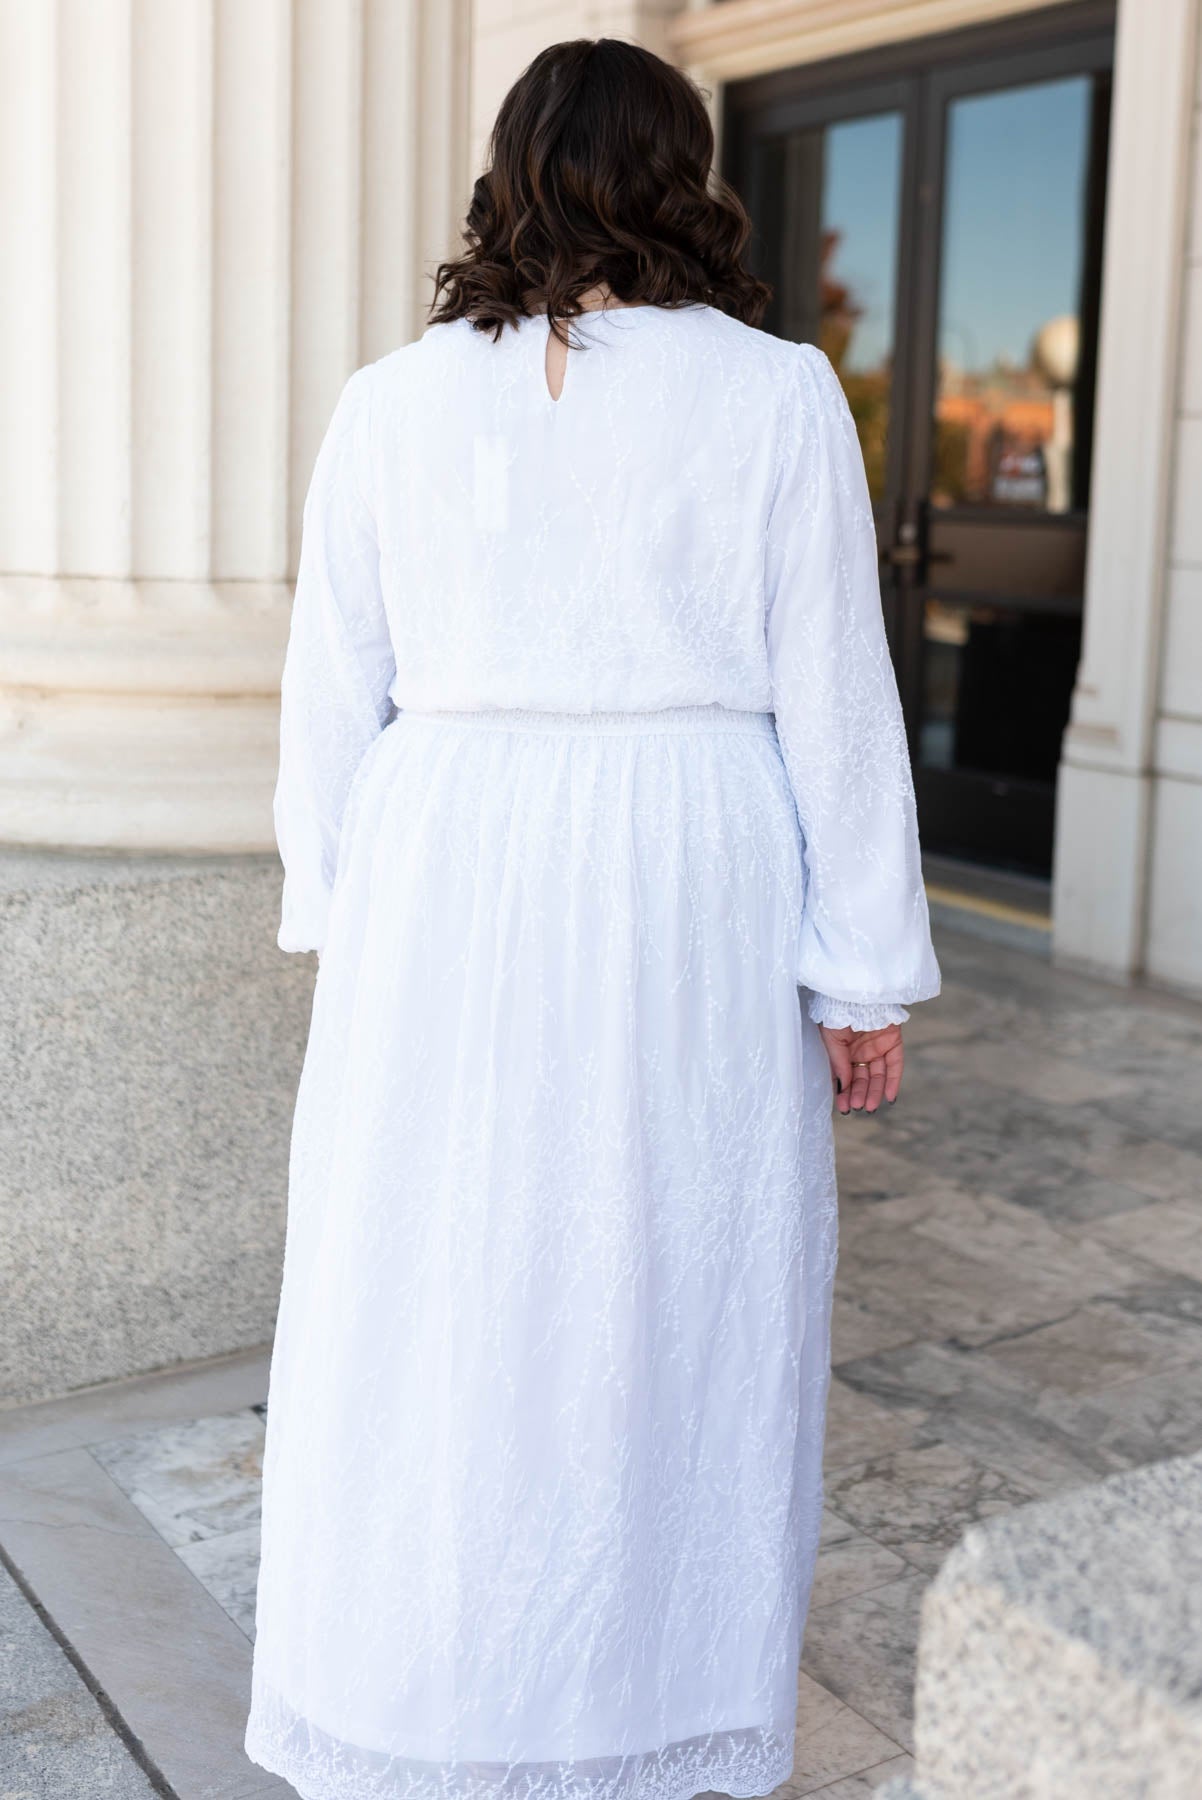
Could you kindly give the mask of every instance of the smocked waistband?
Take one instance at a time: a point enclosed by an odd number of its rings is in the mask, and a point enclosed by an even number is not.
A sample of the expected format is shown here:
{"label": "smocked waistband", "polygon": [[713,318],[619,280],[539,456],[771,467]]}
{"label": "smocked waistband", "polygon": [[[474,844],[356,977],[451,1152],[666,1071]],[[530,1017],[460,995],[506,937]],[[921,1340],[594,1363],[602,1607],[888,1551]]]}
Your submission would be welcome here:
{"label": "smocked waistband", "polygon": [[397,720],[494,731],[564,733],[599,736],[698,733],[743,733],[771,735],[776,731],[773,713],[746,711],[714,705],[698,705],[639,711],[603,712],[560,712],[532,709],[435,710],[404,708],[398,713]]}

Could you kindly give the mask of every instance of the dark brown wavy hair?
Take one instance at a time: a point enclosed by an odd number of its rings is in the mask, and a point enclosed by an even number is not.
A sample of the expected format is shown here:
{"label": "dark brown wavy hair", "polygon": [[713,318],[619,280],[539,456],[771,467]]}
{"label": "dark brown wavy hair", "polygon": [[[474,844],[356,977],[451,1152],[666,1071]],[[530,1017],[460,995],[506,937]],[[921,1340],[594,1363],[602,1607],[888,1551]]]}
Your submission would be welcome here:
{"label": "dark brown wavy hair", "polygon": [[740,200],[713,170],[714,136],[701,92],[685,74],[643,48],[615,38],[563,42],[541,51],[508,92],[492,129],[486,169],[476,181],[463,232],[464,254],[437,267],[430,323],[466,318],[498,339],[504,326],[541,311],[565,342],[563,322],[580,315],[580,296],[604,282],[619,300],[670,307],[702,302],[758,326],[772,292],[742,264],[752,228]]}

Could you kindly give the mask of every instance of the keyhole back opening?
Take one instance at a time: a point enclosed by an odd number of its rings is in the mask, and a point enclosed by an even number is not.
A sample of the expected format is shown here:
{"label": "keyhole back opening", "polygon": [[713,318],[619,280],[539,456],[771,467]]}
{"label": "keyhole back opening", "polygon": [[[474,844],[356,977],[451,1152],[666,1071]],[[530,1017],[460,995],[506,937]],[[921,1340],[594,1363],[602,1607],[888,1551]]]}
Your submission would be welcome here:
{"label": "keyhole back opening", "polygon": [[544,379],[548,395],[552,402],[558,403],[562,397],[566,376],[568,348],[548,324],[544,360]]}

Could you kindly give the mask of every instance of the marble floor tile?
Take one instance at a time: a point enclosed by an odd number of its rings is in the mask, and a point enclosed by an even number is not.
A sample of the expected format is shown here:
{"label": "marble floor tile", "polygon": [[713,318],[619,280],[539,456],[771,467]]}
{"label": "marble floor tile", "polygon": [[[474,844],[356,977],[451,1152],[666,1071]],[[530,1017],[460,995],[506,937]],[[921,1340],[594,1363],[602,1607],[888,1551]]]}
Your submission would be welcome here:
{"label": "marble floor tile", "polygon": [[1133,1131],[1197,1154],[1202,1152],[1202,1066],[1195,1067],[1163,1050],[1156,1075],[1139,1081],[1138,1087],[1129,1079],[1128,1091],[1111,1096],[1105,1103],[1108,1116],[1118,1124],[1127,1126]]}
{"label": "marble floor tile", "polygon": [[826,1481],[827,1506],[882,1546],[895,1550],[912,1565],[934,1572],[969,1526],[1028,1502],[1033,1494],[1003,1474],[942,1443],[934,1443],[900,1450],[836,1472]]}
{"label": "marble floor tile", "polygon": [[1040,1388],[1082,1394],[1167,1369],[1202,1367],[1202,1283],[1182,1279],[1141,1287],[1119,1295],[1098,1297],[1057,1320],[981,1346],[990,1364],[1009,1370]]}
{"label": "marble floor tile", "polygon": [[824,1457],[825,1467],[830,1470],[877,1455],[889,1448],[913,1442],[916,1429],[925,1424],[926,1414],[921,1406],[909,1409],[901,1405],[893,1406],[880,1405],[862,1390],[843,1382],[837,1372],[832,1376],[828,1400]]}
{"label": "marble floor tile", "polygon": [[[1009,1052],[1036,1070],[1049,1056],[1068,1065],[1074,1082],[1081,1065],[1098,1072],[1108,1082],[1119,1081],[1114,1097],[1143,1095],[1172,1090],[1164,1080],[1166,1063],[1180,1071],[1182,1094],[1196,1097],[1202,1069],[1202,1014],[1145,992],[1085,1000],[1051,991],[1045,996],[1009,994],[1004,1000],[951,982],[933,1011],[941,1014],[950,999],[957,1025],[972,1022],[971,1038]],[[933,1030],[925,1041],[906,1034],[916,1049],[936,1048],[936,1060],[949,1061],[937,1048],[950,1042],[950,1035]],[[1016,1085],[1039,1098],[1039,1085],[1020,1075]],[[993,1081],[994,1075],[982,1067],[982,1079]],[[1060,1091],[1053,1074],[1053,1091]]]}
{"label": "marble floor tile", "polygon": [[846,1227],[849,1213],[871,1217],[876,1205],[922,1189],[930,1182],[930,1173],[922,1164],[908,1159],[891,1139],[848,1131],[837,1142],[837,1160],[841,1222]]}
{"label": "marble floor tile", "polygon": [[[1202,1018],[1175,1005],[1149,1004],[1150,996],[1142,995],[1137,999],[1128,999],[1116,1004],[1060,1010],[1055,1023],[1057,1052],[1077,1060],[1089,1060],[1109,1074],[1127,1077],[1147,1094],[1164,1087],[1166,1062],[1180,1072],[1184,1091],[1196,1097],[1202,1066]],[[1046,1031],[1046,1021],[1038,1011],[1027,1011],[1017,1030],[1028,1035]]]}
{"label": "marble floor tile", "polygon": [[914,1671],[921,1599],[929,1578],[925,1573],[917,1572],[834,1605],[811,1609],[807,1625],[802,1668],[817,1683],[832,1692],[906,1750],[912,1752],[912,1704]]}
{"label": "marble floor tile", "polygon": [[[922,1167],[929,1176],[1007,1197],[1015,1190],[1077,1170],[1093,1169],[1100,1139],[1110,1147],[1127,1142],[1131,1136],[1113,1125],[1107,1131],[1086,1114],[1087,1108],[1056,1108],[1008,1091],[956,1079],[954,1071],[926,1061],[921,1051],[911,1058],[913,1082],[907,1100],[872,1122],[872,1132],[881,1144]],[[1124,1181],[1124,1174],[1104,1168],[1100,1172]],[[1130,1183],[1143,1192],[1143,1183]]]}
{"label": "marble floor tile", "polygon": [[[902,1174],[893,1192],[866,1202],[852,1193],[841,1211],[841,1249],[856,1255],[857,1264],[872,1260],[885,1230],[907,1228],[963,1254],[989,1261],[997,1255],[1029,1259],[1078,1269],[1077,1283],[1123,1275],[1124,1262],[1102,1253],[1083,1263],[1079,1247],[1081,1233],[1060,1228],[985,1186],[963,1184],[924,1169],[911,1157],[892,1157]],[[1152,1205],[1145,1196],[1134,1195],[1133,1205]]]}
{"label": "marble floor tile", "polygon": [[833,1307],[831,1357],[836,1370],[841,1364],[913,1342],[923,1335],[922,1324],[889,1304],[877,1291],[870,1300],[862,1299],[839,1285],[836,1290]]}
{"label": "marble floor tile", "polygon": [[828,1605],[883,1585],[909,1571],[903,1558],[858,1530],[844,1518],[827,1508],[824,1513],[822,1534],[810,1604],[816,1607]]}
{"label": "marble floor tile", "polygon": [[265,1427],[262,1418],[249,1408],[237,1412],[162,1427],[92,1445],[92,1454],[167,1543],[175,1547],[256,1524],[259,1518],[260,1488]]}
{"label": "marble floor tile", "polygon": [[1087,1108],[1078,1113],[1080,1161],[1083,1166],[1108,1179],[1116,1180],[1158,1201],[1195,1201],[1202,1192],[1202,1151],[1185,1147],[1128,1129],[1113,1120],[1096,1116]]}
{"label": "marble floor tile", "polygon": [[841,1700],[804,1674],[799,1679],[797,1724],[794,1743],[795,1762],[791,1780],[777,1790],[784,1800],[811,1794],[839,1779],[894,1757],[900,1746]]}
{"label": "marble floor tile", "polygon": [[887,1782],[913,1774],[915,1761],[910,1755],[901,1755],[855,1775],[844,1778],[815,1792],[815,1800],[862,1800],[873,1794]]}
{"label": "marble floor tile", "polygon": [[1202,1450],[1202,1382],[1191,1368],[1187,1376],[1179,1368],[1110,1386],[1087,1395],[1066,1395],[1049,1388],[1040,1392],[1035,1405],[1036,1422],[1048,1424],[1059,1435],[1092,1447],[1093,1454],[1116,1468],[1133,1468]]}
{"label": "marble floor tile", "polygon": [[[1101,1479],[1153,1456],[1131,1457],[1118,1430],[1100,1438],[1082,1407],[1061,1395],[1059,1412],[1035,1383],[991,1360],[987,1353],[955,1344],[917,1344],[840,1367],[840,1379],[883,1405],[904,1409],[918,1438],[946,1444],[1008,1477],[1035,1496],[1048,1497],[1076,1485]],[[912,1425],[915,1411],[922,1414],[920,1425]]]}
{"label": "marble floor tile", "polygon": [[1040,1177],[1008,1185],[1006,1198],[1039,1214],[1050,1223],[1061,1227],[1081,1225],[1153,1204],[1151,1197],[1126,1184],[1108,1179],[1089,1170],[1066,1168],[1053,1177],[1046,1170]]}
{"label": "marble floor tile", "polygon": [[[954,1338],[964,1343],[988,1340],[1007,1330],[1037,1324],[1071,1303],[1071,1295],[1033,1295],[981,1260],[939,1245],[926,1244],[910,1230],[883,1232],[873,1246],[872,1258],[842,1260],[836,1279],[836,1306],[855,1305],[862,1320],[884,1317],[891,1326],[874,1355],[889,1356],[919,1342]],[[838,1346],[840,1372],[850,1359]],[[871,1334],[862,1330],[861,1341],[872,1342]]]}
{"label": "marble floor tile", "polygon": [[1034,1213],[998,1197],[934,1179],[927,1195],[909,1195],[878,1204],[870,1217],[851,1215],[837,1275],[837,1294],[857,1301],[870,1314],[879,1310],[892,1319],[910,1319],[915,1337],[979,1343],[1005,1331],[1042,1324],[1097,1292],[1118,1290],[1137,1276],[1128,1259],[1091,1240],[1085,1252],[1080,1237],[1061,1232]]}
{"label": "marble floor tile", "polygon": [[1038,1102],[1057,1107],[1074,1106],[1087,1101],[1132,1096],[1134,1078],[1103,1072],[1084,1056],[1076,1061],[1059,1050],[1054,1054],[1018,1042],[978,1039],[970,1041],[928,1043],[923,1052],[925,1062],[941,1063],[954,1069],[957,1080],[986,1083],[1022,1094]]}
{"label": "marble floor tile", "polygon": [[1202,1189],[1201,1185],[1191,1196],[1146,1205],[1136,1213],[1124,1213],[1090,1223],[1082,1233],[1093,1242],[1202,1282]]}
{"label": "marble floor tile", "polygon": [[212,1536],[180,1546],[177,1551],[179,1558],[252,1642],[254,1635],[256,1586],[259,1566],[260,1532],[257,1524],[219,1536]]}
{"label": "marble floor tile", "polygon": [[1026,1314],[1036,1299],[1045,1309],[1043,1317],[1053,1316],[1066,1301],[1121,1289],[1139,1276],[1126,1256],[1113,1254],[1105,1243],[1091,1241],[1086,1251],[1081,1233],[1068,1233],[1028,1210],[992,1193],[944,1189],[910,1227],[924,1245],[937,1244],[990,1268],[996,1278],[1024,1288],[1024,1297],[1016,1312]]}

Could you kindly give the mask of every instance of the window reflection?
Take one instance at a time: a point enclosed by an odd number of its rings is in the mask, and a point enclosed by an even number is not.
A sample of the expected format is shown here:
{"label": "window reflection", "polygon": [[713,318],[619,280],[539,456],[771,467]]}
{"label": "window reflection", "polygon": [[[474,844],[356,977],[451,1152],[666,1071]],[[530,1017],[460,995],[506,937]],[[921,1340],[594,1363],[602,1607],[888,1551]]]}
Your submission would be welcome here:
{"label": "window reflection", "polygon": [[924,611],[923,701],[918,756],[923,767],[1050,781],[1055,778],[1063,732],[1067,722],[1080,642],[1079,621],[1072,616],[991,605],[963,605],[928,598]]}
{"label": "window reflection", "polygon": [[884,491],[891,392],[902,122],[896,114],[838,124],[826,131],[820,243],[818,343],[838,370],[857,428],[872,495],[878,499]]}
{"label": "window reflection", "polygon": [[761,143],[759,172],[766,218],[777,223],[767,235],[768,277],[776,291],[769,326],[787,339],[818,343],[840,374],[859,433],[873,498],[884,494],[893,363],[902,141],[901,115],[888,113],[804,129]]}
{"label": "window reflection", "polygon": [[1073,505],[1078,373],[1080,358],[1079,302],[1083,267],[1093,83],[1083,76],[959,99],[949,107],[931,501],[937,506],[984,505],[1066,513]]}

